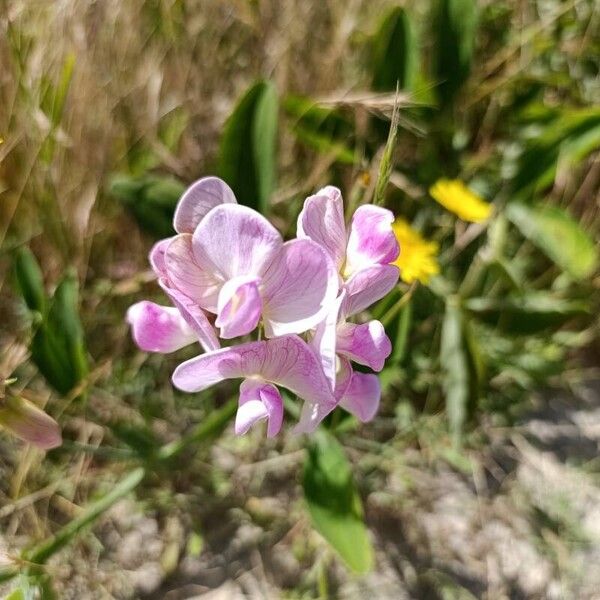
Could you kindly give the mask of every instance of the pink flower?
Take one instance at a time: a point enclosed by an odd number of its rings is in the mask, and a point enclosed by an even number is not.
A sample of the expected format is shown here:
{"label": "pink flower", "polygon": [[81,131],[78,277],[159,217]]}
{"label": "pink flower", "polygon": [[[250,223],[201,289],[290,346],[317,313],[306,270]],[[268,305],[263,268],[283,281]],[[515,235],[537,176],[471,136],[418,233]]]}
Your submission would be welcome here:
{"label": "pink flower", "polygon": [[[363,422],[370,421],[375,415],[379,406],[381,391],[377,375],[353,371],[350,360],[379,372],[383,369],[386,358],[390,355],[392,348],[391,343],[385,332],[383,325],[376,319],[363,324],[348,323],[342,311],[346,301],[346,291],[343,290],[328,316],[316,329],[311,344],[320,358],[323,370],[339,405],[347,410]],[[297,428],[302,431],[302,424]]]}
{"label": "pink flower", "polygon": [[327,250],[341,276],[343,285],[347,292],[344,310],[346,315],[357,314],[387,294],[397,283],[399,272],[398,268],[390,264],[397,259],[400,250],[392,228],[394,217],[389,210],[371,205],[360,206],[355,212],[348,229],[345,224],[342,198],[340,190],[332,186],[327,186],[305,200],[304,206],[298,218],[297,229],[298,238],[314,240]]}
{"label": "pink flower", "polygon": [[212,177],[200,180],[191,186],[182,198],[175,213],[174,224],[178,234],[164,245],[164,274],[170,289],[174,289],[203,310],[217,315],[215,324],[220,330],[220,337],[228,339],[251,333],[262,317],[266,337],[272,337],[307,331],[323,319],[336,295],[338,285],[334,268],[326,251],[312,240],[294,240],[284,243],[279,233],[262,215],[247,207],[237,204],[230,188],[220,180]]}
{"label": "pink flower", "polygon": [[319,416],[314,426],[336,407],[336,401],[317,355],[302,339],[295,335],[288,335],[273,339],[242,344],[204,354],[183,363],[176,368],[172,378],[175,386],[184,392],[198,392],[226,379],[244,379],[240,389],[240,404],[237,415],[235,429],[238,434],[244,433],[256,422],[266,418],[268,422],[267,434],[274,437],[280,429],[283,417],[283,402],[276,385],[286,388],[305,401],[306,413]]}

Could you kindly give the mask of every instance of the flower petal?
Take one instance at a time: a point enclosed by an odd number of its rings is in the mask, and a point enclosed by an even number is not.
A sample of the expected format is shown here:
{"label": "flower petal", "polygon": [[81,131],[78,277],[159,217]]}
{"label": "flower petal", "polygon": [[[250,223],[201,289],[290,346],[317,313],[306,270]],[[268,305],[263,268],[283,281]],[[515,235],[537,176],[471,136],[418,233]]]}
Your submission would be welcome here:
{"label": "flower petal", "polygon": [[134,339],[137,345],[144,351],[166,353],[173,352],[196,341],[196,335],[183,318],[176,308],[161,306],[152,302],[142,301],[131,306],[127,312],[127,320],[131,326]]}
{"label": "flower petal", "polygon": [[188,234],[181,234],[174,237],[168,245],[165,254],[165,263],[170,287],[174,287],[196,302],[203,308],[216,313],[219,290],[223,282],[214,276],[213,272],[201,268],[196,261],[192,246],[192,236]]}
{"label": "flower petal", "polygon": [[316,326],[315,332],[310,344],[320,358],[323,370],[330,383],[332,390],[336,385],[336,373],[337,365],[336,348],[337,326],[340,309],[346,295],[346,291],[342,290],[340,294],[333,303],[331,309],[326,316],[324,320]]}
{"label": "flower petal", "polygon": [[274,437],[281,429],[284,414],[283,401],[279,392],[275,386],[255,379],[245,379],[240,388],[240,405],[236,416],[235,433],[239,435],[246,433],[254,423],[264,418],[268,418],[267,437]]}
{"label": "flower petal", "polygon": [[294,335],[290,335],[274,339],[237,345],[199,356],[183,363],[176,368],[172,378],[174,385],[183,391],[190,392],[199,392],[225,379],[259,377],[269,382],[287,388],[304,400],[314,403],[334,406],[335,400],[316,354],[302,339]]}
{"label": "flower petal", "polygon": [[215,325],[220,328],[220,337],[228,339],[248,334],[257,326],[262,310],[262,303],[258,286],[260,279],[253,276],[240,276],[227,281],[220,290],[218,302],[218,315]]}
{"label": "flower petal", "polygon": [[226,183],[219,178],[210,176],[200,179],[192,184],[184,193],[178,203],[174,216],[174,229],[179,233],[193,233],[200,222],[212,208],[224,203],[237,203],[234,193]]}
{"label": "flower petal", "polygon": [[376,375],[354,372],[350,384],[343,397],[340,403],[342,407],[355,416],[362,422],[367,422],[373,419],[378,410],[381,394],[379,379]]}
{"label": "flower petal", "polygon": [[246,206],[228,203],[220,205],[211,210],[199,224],[193,236],[193,253],[198,265],[208,273],[213,273],[224,281],[243,275],[252,275],[261,276],[283,244],[280,234],[262,215]]}
{"label": "flower petal", "polygon": [[34,404],[22,398],[12,397],[4,400],[5,407],[0,409],[0,425],[8,430],[21,439],[45,450],[55,448],[62,443],[61,431],[56,421]]}
{"label": "flower petal", "polygon": [[392,290],[398,281],[399,271],[397,267],[392,265],[376,265],[357,272],[346,283],[347,296],[342,309],[343,316],[350,316],[358,313],[364,310],[375,302],[379,300]]}
{"label": "flower petal", "polygon": [[169,287],[162,279],[160,285],[176,307],[178,308],[182,316],[190,327],[193,329],[201,345],[205,351],[212,351],[220,348],[220,344],[215,329],[202,308],[185,294],[174,288]]}
{"label": "flower petal", "polygon": [[343,276],[348,277],[364,268],[379,264],[389,264],[397,258],[399,253],[399,247],[392,228],[394,216],[389,210],[371,205],[362,205],[355,211],[351,223],[346,255],[346,263]]}
{"label": "flower petal", "polygon": [[309,239],[297,240],[286,242],[274,258],[263,276],[263,292],[265,333],[267,337],[274,337],[292,333],[301,333],[316,326],[331,309],[338,292],[338,276],[334,266],[326,251],[316,243]]}
{"label": "flower petal", "polygon": [[382,371],[386,358],[390,355],[392,348],[391,343],[385,332],[383,325],[378,320],[373,320],[367,323],[362,324],[344,323],[339,325],[337,329],[337,351],[358,363],[369,367],[375,371]]}
{"label": "flower petal", "polygon": [[343,211],[343,203],[340,190],[332,186],[327,186],[305,200],[304,206],[298,218],[297,225],[297,238],[309,238],[318,243],[328,251],[339,272],[345,260],[347,237]]}
{"label": "flower petal", "polygon": [[168,246],[174,238],[172,237],[161,240],[155,244],[150,251],[149,256],[149,260],[154,273],[160,278],[166,278],[167,276],[165,257],[166,250]]}
{"label": "flower petal", "polygon": [[293,434],[312,433],[323,420],[335,407],[330,405],[315,404],[308,402],[304,402],[299,420],[293,430]]}

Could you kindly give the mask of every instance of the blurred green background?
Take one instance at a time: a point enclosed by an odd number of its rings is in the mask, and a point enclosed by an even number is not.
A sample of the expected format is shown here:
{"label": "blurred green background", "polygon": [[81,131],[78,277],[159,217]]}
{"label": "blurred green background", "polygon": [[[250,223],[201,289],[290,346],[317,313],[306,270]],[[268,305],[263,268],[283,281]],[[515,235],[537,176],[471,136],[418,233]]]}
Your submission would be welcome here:
{"label": "blurred green background", "polygon": [[[33,2],[6,0],[0,6],[0,375],[0,405],[22,397],[44,408],[62,426],[64,445],[45,454],[0,430],[0,582],[9,598],[291,598],[597,598],[600,587],[600,354],[598,248],[600,221],[600,6],[593,0],[474,1],[292,0],[127,0]],[[346,414],[332,415],[313,439],[284,434],[268,441],[259,427],[240,439],[232,435],[237,388],[225,385],[198,395],[179,394],[170,386],[170,373],[193,349],[165,357],[136,350],[123,317],[129,304],[146,297],[165,303],[149,269],[146,254],[155,240],[172,234],[171,213],[185,186],[208,173],[221,175],[242,202],[266,214],[290,238],[304,198],[326,184],[339,185],[350,208],[378,199],[404,223],[403,258],[432,275],[407,277],[370,314],[384,322],[395,348],[381,376],[384,393],[378,418],[363,426]],[[440,179],[459,180],[492,209],[489,219],[466,219],[464,194],[436,203],[429,190]]]}

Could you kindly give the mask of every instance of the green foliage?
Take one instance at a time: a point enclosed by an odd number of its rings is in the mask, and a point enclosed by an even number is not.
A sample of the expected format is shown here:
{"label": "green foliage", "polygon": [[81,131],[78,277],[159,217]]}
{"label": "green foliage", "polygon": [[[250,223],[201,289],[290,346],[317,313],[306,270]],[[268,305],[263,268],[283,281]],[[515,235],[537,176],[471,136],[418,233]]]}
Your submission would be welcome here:
{"label": "green foliage", "polygon": [[119,175],[112,178],[109,190],[112,195],[122,202],[135,219],[142,229],[156,238],[164,238],[173,235],[173,215],[177,202],[185,190],[183,183],[171,177],[149,175],[138,177],[123,175]]}
{"label": "green foliage", "polygon": [[266,214],[269,207],[269,201],[275,181],[276,161],[276,144],[278,120],[278,100],[276,88],[271,81],[259,81],[251,86],[239,101],[225,124],[220,148],[218,173],[232,188],[239,202]]}
{"label": "green foliage", "polygon": [[434,0],[432,19],[432,37],[434,46],[432,59],[433,65],[433,75],[438,85],[437,89],[440,100],[443,105],[449,104],[468,77],[470,73],[475,45],[475,38],[477,26],[477,5],[475,0]]}
{"label": "green foliage", "polygon": [[89,368],[83,330],[79,315],[77,277],[69,271],[60,282],[50,300],[44,293],[40,268],[29,249],[20,249],[14,260],[14,267],[19,290],[28,307],[36,314],[38,319],[30,345],[31,358],[50,385],[62,394],[67,394],[83,381]]}
{"label": "green foliage", "polygon": [[407,11],[401,7],[394,7],[383,19],[372,41],[372,89],[379,91],[393,91],[397,88],[411,90],[415,81],[419,58],[418,53],[418,45],[413,22]]}
{"label": "green foliage", "polygon": [[515,202],[508,205],[506,212],[507,216],[523,235],[539,248],[560,267],[575,279],[583,280],[591,275],[598,266],[598,248],[578,223],[563,210],[555,206],[541,205],[530,206],[520,202]]}
{"label": "green foliage", "polygon": [[304,494],[314,527],[332,546],[352,570],[358,573],[368,572],[372,568],[373,552],[363,518],[363,511],[360,498],[354,484],[351,468],[339,443],[329,434],[323,431],[314,435],[309,444],[304,469],[303,484]]}

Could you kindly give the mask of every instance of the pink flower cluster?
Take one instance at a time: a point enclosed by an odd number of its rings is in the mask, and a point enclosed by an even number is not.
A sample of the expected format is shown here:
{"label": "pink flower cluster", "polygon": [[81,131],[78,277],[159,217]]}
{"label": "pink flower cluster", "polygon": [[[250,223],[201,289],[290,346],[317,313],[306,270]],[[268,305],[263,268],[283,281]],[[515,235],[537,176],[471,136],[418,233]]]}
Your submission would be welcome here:
{"label": "pink flower cluster", "polygon": [[[378,376],[352,370],[351,361],[380,372],[392,346],[379,320],[358,324],[348,321],[388,293],[397,283],[399,270],[391,264],[400,251],[392,229],[393,215],[389,210],[367,204],[358,208],[346,228],[340,190],[330,186],[307,198],[298,219],[297,238],[285,243],[277,230],[258,212],[238,204],[230,186],[216,177],[206,177],[193,184],[183,195],[174,215],[175,236],[158,242],[150,252],[150,263],[173,306],[168,307],[145,301],[133,305],[127,313],[136,343],[145,351],[168,353],[198,341],[206,352],[177,366],[172,378],[175,387],[187,392],[199,392],[223,380],[242,378],[235,432],[242,435],[256,422],[267,419],[267,436],[277,435],[283,423],[283,400],[276,386],[285,387],[304,401],[297,432],[312,432],[323,418],[339,405],[364,422],[374,418],[381,397]],[[222,348],[219,339],[227,340],[250,334],[259,326],[267,339],[241,343]]]}

